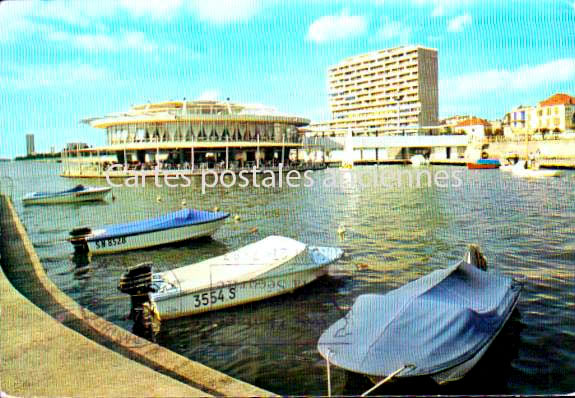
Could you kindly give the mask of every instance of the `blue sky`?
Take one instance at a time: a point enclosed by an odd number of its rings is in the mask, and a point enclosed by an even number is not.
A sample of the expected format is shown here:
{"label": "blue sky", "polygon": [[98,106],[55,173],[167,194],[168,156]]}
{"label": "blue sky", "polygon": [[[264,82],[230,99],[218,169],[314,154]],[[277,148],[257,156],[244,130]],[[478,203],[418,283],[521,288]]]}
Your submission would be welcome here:
{"label": "blue sky", "polygon": [[240,102],[260,103],[316,121],[328,119],[327,68],[346,57],[370,51],[405,44],[418,44],[439,49],[440,117],[458,114],[472,114],[490,119],[502,117],[504,113],[519,104],[535,104],[556,92],[575,94],[575,1],[387,0],[356,1],[202,0],[193,1],[173,0],[156,1],[122,0],[36,2],[14,0],[0,2],[0,158],[25,154],[25,133],[35,133],[37,151],[48,151],[53,145],[58,150],[71,141],[83,141],[95,145],[104,144],[104,132],[78,123],[83,118],[126,110],[133,104],[175,99],[217,98]]}

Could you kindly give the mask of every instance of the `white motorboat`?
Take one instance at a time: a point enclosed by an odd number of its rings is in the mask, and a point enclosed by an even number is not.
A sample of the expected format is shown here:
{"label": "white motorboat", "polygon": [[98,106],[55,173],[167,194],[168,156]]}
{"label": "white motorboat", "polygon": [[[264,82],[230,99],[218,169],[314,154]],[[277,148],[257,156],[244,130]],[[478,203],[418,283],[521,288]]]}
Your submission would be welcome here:
{"label": "white motorboat", "polygon": [[416,155],[415,155],[410,158],[411,164],[413,167],[417,167],[426,166],[430,164],[429,160],[424,157],[423,155],[418,154]]}
{"label": "white motorboat", "polygon": [[531,178],[553,177],[557,177],[563,174],[563,172],[559,170],[541,169],[529,167],[528,166],[525,160],[520,160],[512,167],[511,172],[515,175],[520,177]]}
{"label": "white motorboat", "polygon": [[270,236],[266,238],[226,254],[194,264],[168,271],[153,273],[152,263],[144,263],[130,269],[121,277],[118,289],[132,296],[132,315],[147,302],[157,321],[222,309],[265,299],[293,291],[328,273],[328,266],[344,254],[340,248],[310,246],[290,238],[279,236]]}
{"label": "white motorboat", "polygon": [[105,196],[111,191],[111,187],[95,187],[78,185],[75,187],[68,190],[56,192],[34,192],[26,194],[22,199],[24,204],[55,204],[76,203],[80,202],[104,200]]}
{"label": "white motorboat", "polygon": [[189,209],[184,209],[154,218],[138,221],[120,224],[91,228],[84,227],[71,230],[69,240],[74,246],[76,253],[106,254],[163,245],[210,236],[224,223],[225,219],[229,217],[229,213],[223,212],[213,212]]}

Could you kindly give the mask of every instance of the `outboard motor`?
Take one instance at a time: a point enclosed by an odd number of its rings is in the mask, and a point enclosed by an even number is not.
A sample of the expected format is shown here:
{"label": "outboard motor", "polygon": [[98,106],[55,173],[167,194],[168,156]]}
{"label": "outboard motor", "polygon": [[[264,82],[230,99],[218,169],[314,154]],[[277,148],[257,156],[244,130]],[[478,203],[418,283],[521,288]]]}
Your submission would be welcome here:
{"label": "outboard motor", "polygon": [[155,291],[152,285],[152,262],[147,262],[136,265],[130,268],[122,275],[118,284],[118,289],[123,293],[129,294],[131,298],[131,309],[129,318],[134,321],[133,331],[135,334],[155,342],[155,336],[159,331],[159,318],[155,311],[155,305],[149,300],[149,293]]}
{"label": "outboard motor", "polygon": [[483,255],[478,245],[472,244],[468,247],[468,251],[465,257],[465,261],[470,264],[473,265],[479,269],[487,272],[487,260]]}
{"label": "outboard motor", "polygon": [[86,254],[90,251],[86,239],[86,237],[92,233],[92,230],[88,227],[79,227],[81,228],[76,228],[72,230],[69,234],[70,236],[69,240],[74,247],[75,254]]}

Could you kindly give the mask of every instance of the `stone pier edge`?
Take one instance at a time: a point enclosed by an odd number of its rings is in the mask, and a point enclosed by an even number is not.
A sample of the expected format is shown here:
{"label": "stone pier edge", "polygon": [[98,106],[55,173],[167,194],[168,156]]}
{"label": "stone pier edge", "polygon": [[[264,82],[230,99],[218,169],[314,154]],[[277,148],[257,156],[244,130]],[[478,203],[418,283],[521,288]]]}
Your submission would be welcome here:
{"label": "stone pier edge", "polygon": [[[205,392],[209,395],[246,397],[257,396],[277,396],[275,394],[224,374],[135,335],[82,307],[58,288],[49,278],[10,199],[0,193],[0,219],[3,235],[0,244],[5,274],[12,283],[26,298],[62,323],[62,327],[68,327],[96,342],[126,357],[149,367],[157,371]],[[15,283],[11,280],[16,278],[19,282]]]}

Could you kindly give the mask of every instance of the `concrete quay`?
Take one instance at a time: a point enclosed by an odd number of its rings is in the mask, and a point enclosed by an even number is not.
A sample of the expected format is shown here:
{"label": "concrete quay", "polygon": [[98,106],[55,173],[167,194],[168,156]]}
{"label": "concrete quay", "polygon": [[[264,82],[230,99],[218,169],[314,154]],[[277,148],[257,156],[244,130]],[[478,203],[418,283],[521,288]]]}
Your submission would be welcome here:
{"label": "concrete quay", "polygon": [[100,396],[104,397],[133,396],[206,396],[205,392],[164,375],[134,361],[128,359],[92,341],[63,325],[45,313],[18,292],[10,283],[0,268],[0,308],[2,315],[0,325],[0,334],[2,338],[0,349],[1,373],[0,390],[10,395],[19,396],[59,396],[79,397]]}
{"label": "concrete quay", "polygon": [[58,289],[48,277],[9,198],[0,195],[0,333],[2,337],[0,347],[0,392],[17,396],[69,396],[73,397],[96,396],[239,396],[273,396],[274,394],[226,375],[141,338],[111,323],[82,307]]}

